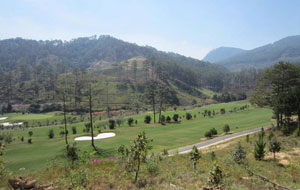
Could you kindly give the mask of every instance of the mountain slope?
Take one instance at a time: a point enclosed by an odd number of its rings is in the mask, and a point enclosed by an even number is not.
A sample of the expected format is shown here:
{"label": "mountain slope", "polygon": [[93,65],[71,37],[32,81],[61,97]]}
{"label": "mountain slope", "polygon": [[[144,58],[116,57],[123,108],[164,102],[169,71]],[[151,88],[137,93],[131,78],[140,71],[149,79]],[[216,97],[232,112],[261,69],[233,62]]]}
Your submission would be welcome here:
{"label": "mountain slope", "polygon": [[217,62],[217,63],[226,67],[232,70],[239,70],[253,67],[258,68],[265,68],[274,65],[280,61],[293,62],[300,62],[300,35],[292,36],[284,38],[271,44],[270,44],[240,53],[236,55],[226,59]]}
{"label": "mountain slope", "polygon": [[[68,94],[76,109],[78,108],[77,103],[85,100],[87,95],[86,90],[87,84],[91,84],[100,91],[108,88],[104,84],[105,82],[111,84],[111,94],[122,94],[122,97],[111,97],[115,101],[119,101],[119,103],[126,104],[130,102],[126,94],[134,94],[138,97],[143,95],[143,90],[151,81],[156,80],[161,81],[167,85],[171,82],[175,86],[173,94],[178,94],[178,103],[182,104],[191,103],[192,99],[199,100],[206,97],[197,89],[204,88],[208,88],[215,91],[222,91],[224,84],[224,75],[227,71],[224,67],[184,56],[174,53],[167,53],[148,46],[139,46],[135,44],[126,42],[109,36],[91,37],[78,38],[73,40],[64,42],[60,40],[46,41],[40,41],[21,39],[21,38],[2,40],[0,42],[0,101],[9,104],[25,103],[30,104],[36,103],[40,104],[57,102],[59,90],[67,86],[68,88]],[[108,98],[102,96],[100,102],[106,102]]]}
{"label": "mountain slope", "polygon": [[245,50],[237,48],[229,47],[221,47],[216,49],[215,49],[209,52],[203,59],[203,61],[207,61],[212,63],[216,63],[217,62],[228,58],[238,54],[244,52]]}

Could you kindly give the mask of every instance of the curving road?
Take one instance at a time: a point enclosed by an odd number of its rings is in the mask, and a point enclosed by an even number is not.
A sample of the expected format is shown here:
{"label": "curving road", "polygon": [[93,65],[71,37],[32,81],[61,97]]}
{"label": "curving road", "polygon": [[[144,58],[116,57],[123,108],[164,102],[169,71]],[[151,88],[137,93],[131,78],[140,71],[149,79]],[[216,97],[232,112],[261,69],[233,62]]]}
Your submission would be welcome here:
{"label": "curving road", "polygon": [[168,155],[180,154],[184,154],[188,153],[192,150],[193,146],[195,146],[199,149],[206,148],[210,146],[225,142],[239,137],[254,133],[261,131],[262,128],[265,130],[272,128],[272,126],[266,126],[262,127],[261,127],[248,130],[235,133],[219,137],[208,140],[195,144],[179,148],[174,150],[170,150],[168,153],[170,154]]}

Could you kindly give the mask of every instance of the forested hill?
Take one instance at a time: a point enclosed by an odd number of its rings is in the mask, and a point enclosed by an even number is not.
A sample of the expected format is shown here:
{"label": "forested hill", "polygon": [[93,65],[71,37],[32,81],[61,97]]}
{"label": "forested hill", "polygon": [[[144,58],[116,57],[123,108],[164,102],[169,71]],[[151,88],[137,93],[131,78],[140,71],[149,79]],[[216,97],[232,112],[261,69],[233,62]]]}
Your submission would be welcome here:
{"label": "forested hill", "polygon": [[217,62],[217,63],[226,67],[230,70],[239,70],[252,67],[257,68],[264,68],[272,66],[280,61],[291,62],[300,62],[300,35],[292,36],[284,38],[271,44],[270,44],[240,53],[236,55],[226,59]]}
{"label": "forested hill", "polygon": [[203,61],[207,61],[213,63],[223,60],[238,54],[244,52],[245,50],[237,48],[229,47],[221,47],[216,49],[215,49],[209,52],[203,59]]}
{"label": "forested hill", "polygon": [[[141,103],[145,87],[152,81],[160,81],[173,90],[173,95],[178,97],[179,100],[173,101],[182,104],[189,104],[195,99],[201,101],[209,97],[204,95],[202,90],[207,89],[217,92],[234,93],[244,93],[253,88],[259,73],[255,69],[240,73],[230,73],[222,66],[183,56],[178,54],[159,51],[154,48],[147,46],[139,46],[135,44],[126,42],[109,36],[91,37],[79,38],[69,41],[64,42],[59,40],[49,41],[42,41],[28,40],[19,38],[0,41],[0,102],[6,105],[13,104],[32,104],[36,103],[41,104],[56,102],[60,99],[61,89],[68,88],[66,92],[74,106],[85,101],[87,94],[87,87],[91,84],[95,90],[101,91],[101,103],[109,101],[107,97],[103,95],[103,90],[108,94],[114,94],[117,96],[110,96],[111,101],[123,104],[133,103],[137,101]],[[236,100],[229,93],[224,96],[216,97],[215,100],[226,101]],[[131,99],[127,97],[131,95]]]}
{"label": "forested hill", "polygon": [[111,63],[124,61],[134,57],[141,56],[147,58],[154,56],[159,56],[174,62],[178,62],[195,66],[201,65],[203,67],[214,66],[196,59],[186,57],[178,54],[159,51],[154,48],[147,46],[140,46],[130,43],[105,35],[103,36],[82,37],[68,41],[55,40],[51,41],[42,41],[28,40],[20,38],[3,40],[0,41],[0,65],[3,70],[10,71],[22,66],[26,65],[26,67],[33,67],[38,64],[51,64],[55,66],[59,66],[61,68],[70,69],[76,67],[85,69],[89,68],[99,61],[103,63],[107,62]]}

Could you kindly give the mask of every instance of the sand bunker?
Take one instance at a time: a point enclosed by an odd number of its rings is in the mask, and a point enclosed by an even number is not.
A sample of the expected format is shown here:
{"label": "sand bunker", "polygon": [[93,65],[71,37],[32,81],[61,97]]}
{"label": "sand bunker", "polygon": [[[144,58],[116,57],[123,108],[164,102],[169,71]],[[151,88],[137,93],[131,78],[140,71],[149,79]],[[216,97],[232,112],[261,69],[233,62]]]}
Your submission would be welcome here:
{"label": "sand bunker", "polygon": [[[94,136],[94,140],[98,140],[107,138],[114,137],[115,135],[115,133],[100,133],[102,134],[98,134],[95,138]],[[78,137],[73,140],[77,141],[88,141],[92,140],[92,137],[88,136],[81,136],[83,137]]]}
{"label": "sand bunker", "polygon": [[0,120],[4,120],[8,118],[9,117],[0,117]]}
{"label": "sand bunker", "polygon": [[20,126],[24,123],[22,122],[14,123],[6,122],[5,123],[1,123],[0,126],[6,127],[15,126]]}

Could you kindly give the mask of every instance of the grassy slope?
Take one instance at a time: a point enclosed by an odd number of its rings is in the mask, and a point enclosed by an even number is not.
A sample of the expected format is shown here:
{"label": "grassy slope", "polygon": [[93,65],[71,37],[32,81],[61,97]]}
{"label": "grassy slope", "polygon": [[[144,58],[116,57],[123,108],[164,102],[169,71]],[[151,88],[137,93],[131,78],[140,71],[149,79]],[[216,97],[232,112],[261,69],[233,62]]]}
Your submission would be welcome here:
{"label": "grassy slope", "polygon": [[[242,137],[224,144],[218,145],[214,147],[210,147],[209,150],[201,150],[202,156],[199,162],[196,170],[193,170],[192,164],[189,159],[189,155],[177,155],[165,158],[159,164],[160,169],[157,175],[150,175],[144,166],[141,168],[140,179],[143,183],[137,184],[147,184],[147,189],[159,190],[162,189],[186,189],[191,190],[202,189],[203,186],[208,186],[208,180],[209,174],[215,161],[220,167],[223,174],[223,179],[222,183],[225,184],[226,189],[236,190],[245,189],[257,190],[268,189],[274,189],[268,184],[263,182],[256,177],[251,176],[243,169],[234,163],[231,156],[231,152],[239,140],[247,153],[247,159],[251,170],[258,174],[262,175],[273,181],[282,185],[290,187],[294,189],[299,189],[300,185],[299,176],[300,178],[299,147],[300,139],[293,136],[282,136],[280,132],[276,132],[277,139],[281,142],[282,147],[281,152],[288,156],[275,160],[266,159],[263,161],[257,161],[254,159],[253,152],[255,142],[258,138],[258,134],[250,135],[250,141],[246,143],[246,138]],[[45,184],[53,183],[62,187],[62,189],[119,189],[129,189],[133,190],[138,189],[133,182],[134,175],[126,173],[123,165],[116,161],[105,161],[95,163],[87,162],[86,164],[80,163],[73,168],[66,165],[62,166],[53,163],[48,166],[48,170],[30,174],[28,177],[34,179],[38,179],[40,183]],[[283,166],[278,163],[283,159],[288,160],[290,166]],[[214,161],[212,160],[210,150],[214,150],[216,157]],[[267,155],[270,155],[269,151],[266,149]],[[266,137],[266,142],[269,143]],[[266,135],[267,138],[269,132]]]}
{"label": "grassy slope", "polygon": [[[203,118],[202,114],[198,114],[199,110],[202,113],[205,109],[218,111],[222,108],[226,108],[228,110],[244,105],[246,103],[230,103],[226,104],[216,104],[193,110],[188,111],[193,114],[197,114],[197,118],[190,121],[183,120],[180,124],[169,124],[165,126],[151,124],[147,125],[143,123],[145,113],[133,117],[138,120],[138,125],[133,127],[129,127],[125,123],[123,127],[113,130],[117,136],[113,138],[96,141],[95,145],[102,150],[101,156],[105,157],[117,154],[116,153],[116,149],[122,144],[127,145],[136,137],[137,133],[144,130],[150,138],[154,139],[153,145],[154,147],[153,151],[156,152],[161,151],[164,149],[171,149],[199,142],[206,131],[213,127],[214,127],[221,133],[224,124],[229,124],[233,132],[240,131],[256,127],[267,125],[271,123],[271,110],[252,107],[249,110],[215,116],[214,118]],[[8,166],[11,170],[16,171],[21,167],[25,167],[27,171],[38,170],[46,167],[48,160],[56,158],[60,160],[63,153],[64,145],[64,139],[58,135],[60,130],[59,126],[52,127],[55,131],[55,139],[48,139],[47,134],[50,128],[51,127],[13,131],[16,141],[6,147],[5,159],[8,163]],[[33,144],[30,145],[25,142],[22,142],[18,139],[23,136],[27,139],[29,130],[33,131]],[[78,147],[82,150],[91,150],[90,146],[90,142],[78,142]],[[83,130],[83,123],[71,125],[77,127],[78,134],[76,136],[84,135]],[[168,112],[163,114],[172,116],[175,112]],[[74,135],[69,135],[70,142],[73,142]],[[177,111],[180,115],[184,115],[186,111]],[[69,131],[70,131],[71,126],[70,124]],[[106,131],[110,130],[102,130]]]}

